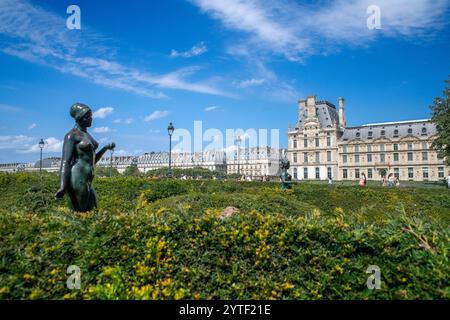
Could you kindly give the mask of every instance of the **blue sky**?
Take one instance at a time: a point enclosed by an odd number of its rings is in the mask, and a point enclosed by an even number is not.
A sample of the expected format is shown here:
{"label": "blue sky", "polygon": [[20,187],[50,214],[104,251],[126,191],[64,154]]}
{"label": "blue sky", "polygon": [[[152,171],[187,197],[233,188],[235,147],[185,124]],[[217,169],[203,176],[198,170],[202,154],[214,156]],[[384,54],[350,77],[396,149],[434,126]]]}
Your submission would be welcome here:
{"label": "blue sky", "polygon": [[[113,140],[117,145],[116,154],[127,155],[167,149],[168,141],[166,130],[168,122],[172,121],[176,127],[193,131],[193,121],[203,120],[203,129],[280,129],[280,146],[287,146],[287,123],[295,124],[297,114],[297,100],[312,94],[337,104],[338,96],[345,97],[347,125],[377,122],[429,118],[429,106],[435,97],[442,94],[445,80],[450,72],[450,28],[448,24],[450,1],[402,0],[295,1],[291,0],[167,0],[163,1],[51,0],[44,1],[0,0],[0,162],[33,161],[39,158],[38,140],[43,137],[46,141],[45,156],[59,156],[64,135],[74,124],[67,111],[74,102],[87,103],[96,113],[91,133],[102,144]],[[81,30],[69,30],[66,26],[67,6],[77,4],[81,11]],[[367,29],[367,7],[374,4],[380,8],[381,29]]]}

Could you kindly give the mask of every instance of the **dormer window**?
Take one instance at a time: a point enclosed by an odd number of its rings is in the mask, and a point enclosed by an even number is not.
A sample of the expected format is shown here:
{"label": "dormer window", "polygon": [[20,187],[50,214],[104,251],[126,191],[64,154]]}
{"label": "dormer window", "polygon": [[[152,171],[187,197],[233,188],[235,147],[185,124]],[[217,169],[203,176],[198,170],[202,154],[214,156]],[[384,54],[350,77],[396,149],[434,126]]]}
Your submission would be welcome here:
{"label": "dormer window", "polygon": [[412,135],[412,128],[408,128],[408,134],[411,135]]}
{"label": "dormer window", "polygon": [[399,132],[396,128],[394,131],[394,137],[398,137],[399,133]]}
{"label": "dormer window", "polygon": [[356,138],[360,138],[360,132],[357,132],[356,134]]}
{"label": "dormer window", "polygon": [[368,139],[372,139],[373,135],[373,133],[374,132],[370,131],[368,133]]}
{"label": "dormer window", "polygon": [[424,126],[424,128],[422,128],[422,135],[427,135],[427,130]]}
{"label": "dormer window", "polygon": [[385,130],[381,130],[381,136],[384,137],[385,135]]}

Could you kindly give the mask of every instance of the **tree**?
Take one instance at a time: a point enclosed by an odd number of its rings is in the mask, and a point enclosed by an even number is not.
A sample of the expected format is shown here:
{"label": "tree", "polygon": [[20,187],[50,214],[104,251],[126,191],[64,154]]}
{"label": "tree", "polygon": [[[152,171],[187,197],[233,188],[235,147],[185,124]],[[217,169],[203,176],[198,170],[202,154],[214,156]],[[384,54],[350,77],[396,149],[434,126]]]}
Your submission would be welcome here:
{"label": "tree", "polygon": [[[110,177],[110,173],[111,173],[111,176],[114,177],[120,175],[120,174],[116,168],[115,167],[111,168],[108,166],[96,166],[95,172],[96,176],[101,177]],[[111,172],[110,171],[110,169],[112,169]]]}
{"label": "tree", "polygon": [[140,172],[136,164],[132,164],[126,168],[123,174],[125,175],[123,176],[139,176],[140,174]]}
{"label": "tree", "polygon": [[438,152],[439,156],[445,158],[446,164],[450,166],[450,85],[450,75],[449,79],[445,81],[444,97],[437,97],[434,101],[434,105],[430,106],[432,113],[432,120],[436,126],[437,132],[437,138],[433,142],[432,147]]}

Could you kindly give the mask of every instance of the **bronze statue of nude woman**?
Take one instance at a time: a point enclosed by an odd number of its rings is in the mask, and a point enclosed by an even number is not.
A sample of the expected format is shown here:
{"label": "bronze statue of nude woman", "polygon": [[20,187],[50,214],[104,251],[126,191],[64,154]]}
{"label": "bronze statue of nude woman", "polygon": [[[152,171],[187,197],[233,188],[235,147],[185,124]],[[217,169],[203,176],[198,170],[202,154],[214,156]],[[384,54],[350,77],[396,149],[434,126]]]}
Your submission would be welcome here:
{"label": "bronze statue of nude woman", "polygon": [[74,118],[76,123],[74,128],[67,133],[64,140],[63,152],[60,171],[60,188],[54,196],[58,199],[62,199],[67,192],[69,207],[73,210],[79,212],[84,212],[89,211],[96,207],[96,193],[92,186],[92,181],[94,177],[94,165],[99,161],[106,151],[115,148],[115,144],[111,143],[102,148],[99,152],[95,152],[99,145],[87,131],[87,128],[91,126],[92,122],[92,111],[88,106],[80,103],[75,103],[70,110],[70,115]]}

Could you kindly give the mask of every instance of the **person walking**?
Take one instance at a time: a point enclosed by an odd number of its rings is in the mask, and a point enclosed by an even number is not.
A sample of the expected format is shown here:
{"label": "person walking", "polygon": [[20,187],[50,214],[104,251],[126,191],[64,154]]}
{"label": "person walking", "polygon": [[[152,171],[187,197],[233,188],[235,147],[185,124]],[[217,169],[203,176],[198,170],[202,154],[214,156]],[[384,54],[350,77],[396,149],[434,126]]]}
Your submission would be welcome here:
{"label": "person walking", "polygon": [[448,176],[446,178],[447,185],[450,190],[450,172],[449,170]]}
{"label": "person walking", "polygon": [[394,185],[394,177],[392,173],[391,172],[388,176],[388,187],[393,187]]}
{"label": "person walking", "polygon": [[361,177],[359,181],[359,186],[361,187],[365,187],[367,182],[367,180],[364,172],[363,174],[362,172]]}

